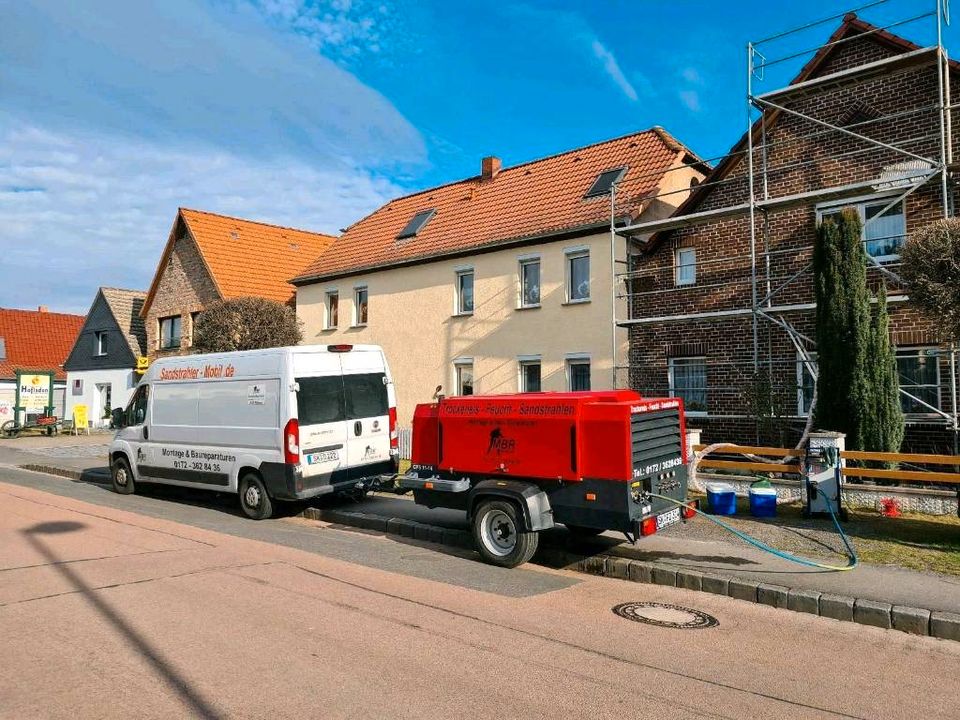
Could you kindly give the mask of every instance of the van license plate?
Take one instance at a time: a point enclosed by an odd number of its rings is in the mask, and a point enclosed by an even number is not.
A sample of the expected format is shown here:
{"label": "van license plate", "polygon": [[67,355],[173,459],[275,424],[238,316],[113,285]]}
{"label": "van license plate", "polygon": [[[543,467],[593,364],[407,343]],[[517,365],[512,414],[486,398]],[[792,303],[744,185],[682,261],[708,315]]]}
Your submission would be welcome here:
{"label": "van license plate", "polygon": [[681,517],[680,512],[680,508],[676,508],[657,516],[657,528],[658,530],[675,523],[679,521]]}
{"label": "van license plate", "polygon": [[306,461],[308,465],[330,462],[338,460],[338,452],[334,450],[335,451],[327,451],[309,454],[306,457]]}

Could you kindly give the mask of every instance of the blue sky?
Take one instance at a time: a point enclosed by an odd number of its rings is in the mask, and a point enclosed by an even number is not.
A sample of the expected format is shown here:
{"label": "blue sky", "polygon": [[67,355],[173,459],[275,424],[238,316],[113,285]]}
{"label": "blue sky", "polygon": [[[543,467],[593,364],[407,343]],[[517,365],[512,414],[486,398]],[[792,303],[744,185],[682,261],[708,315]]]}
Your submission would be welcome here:
{"label": "blue sky", "polygon": [[[85,311],[99,285],[146,288],[179,205],[333,233],[398,194],[476,174],[482,156],[495,153],[509,165],[660,124],[705,158],[723,154],[745,129],[745,42],[844,10],[837,2],[572,1],[228,0],[107,1],[0,0],[0,68],[0,298],[0,306]],[[931,0],[893,0],[860,14],[878,25],[913,16],[932,8]],[[764,48],[777,57],[820,44],[835,27],[833,22]],[[894,29],[923,45],[932,40],[932,19]],[[773,88],[798,70],[804,59],[779,64],[767,80]],[[948,47],[959,48],[953,27],[946,33]]]}

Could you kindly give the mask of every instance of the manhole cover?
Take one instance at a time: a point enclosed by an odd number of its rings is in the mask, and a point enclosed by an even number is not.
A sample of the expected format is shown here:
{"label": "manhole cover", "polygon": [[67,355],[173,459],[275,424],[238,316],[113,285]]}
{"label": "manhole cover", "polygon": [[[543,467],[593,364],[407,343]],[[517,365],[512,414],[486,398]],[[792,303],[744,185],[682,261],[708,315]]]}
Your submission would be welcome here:
{"label": "manhole cover", "polygon": [[611,609],[615,614],[623,618],[638,622],[664,627],[682,629],[699,629],[719,626],[719,622],[716,618],[701,611],[676,605],[650,602],[632,602],[618,605]]}

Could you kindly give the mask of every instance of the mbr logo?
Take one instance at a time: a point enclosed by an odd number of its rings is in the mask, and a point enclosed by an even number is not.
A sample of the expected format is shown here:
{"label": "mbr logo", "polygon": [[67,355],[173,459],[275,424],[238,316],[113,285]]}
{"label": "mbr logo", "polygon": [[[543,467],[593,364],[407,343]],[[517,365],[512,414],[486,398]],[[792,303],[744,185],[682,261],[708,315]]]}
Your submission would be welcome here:
{"label": "mbr logo", "polygon": [[500,455],[513,453],[515,450],[515,440],[504,436],[500,428],[496,428],[490,432],[489,442],[487,450],[487,454],[495,454]]}

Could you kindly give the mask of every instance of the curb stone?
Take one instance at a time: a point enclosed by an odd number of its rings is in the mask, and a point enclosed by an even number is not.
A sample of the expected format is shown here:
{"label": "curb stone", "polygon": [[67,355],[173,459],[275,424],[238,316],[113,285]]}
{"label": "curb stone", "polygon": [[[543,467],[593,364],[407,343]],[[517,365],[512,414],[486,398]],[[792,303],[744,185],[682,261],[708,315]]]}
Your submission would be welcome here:
{"label": "curb stone", "polygon": [[956,614],[947,612],[932,612],[930,619],[930,634],[936,637],[951,640],[960,641],[960,614]]}
{"label": "curb stone", "polygon": [[758,586],[757,593],[757,602],[766,605],[777,608],[787,608],[788,604],[788,595],[790,588],[778,585],[762,583]]}
{"label": "curb stone", "polygon": [[863,624],[888,629],[892,627],[891,618],[891,612],[892,608],[891,604],[869,600],[861,599],[856,599],[854,603],[854,621]]}
{"label": "curb stone", "polygon": [[819,602],[820,612],[821,616],[843,621],[854,621],[854,599],[848,597],[825,593],[820,596]]}
{"label": "curb stone", "polygon": [[663,585],[673,587],[677,586],[677,570],[670,568],[658,566],[654,566],[651,573],[652,583],[659,585]]}
{"label": "curb stone", "polygon": [[757,602],[759,582],[755,581],[735,578],[730,578],[728,586],[728,595],[733,598],[753,602]]}
{"label": "curb stone", "polygon": [[802,589],[789,589],[787,597],[787,608],[794,611],[807,613],[816,615],[820,615],[820,602],[821,592]]}
{"label": "curb stone", "polygon": [[702,591],[702,585],[703,575],[696,571],[683,570],[677,572],[677,579],[676,583],[677,587],[698,591]]}
{"label": "curb stone", "polygon": [[903,606],[893,605],[891,615],[893,628],[905,632],[918,635],[929,635],[931,612],[928,610]]}
{"label": "curb stone", "polygon": [[727,596],[729,593],[729,579],[723,577],[707,575],[703,575],[701,581],[701,589],[705,592]]}

